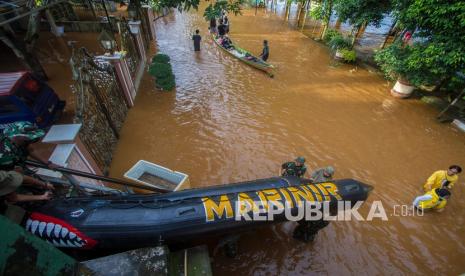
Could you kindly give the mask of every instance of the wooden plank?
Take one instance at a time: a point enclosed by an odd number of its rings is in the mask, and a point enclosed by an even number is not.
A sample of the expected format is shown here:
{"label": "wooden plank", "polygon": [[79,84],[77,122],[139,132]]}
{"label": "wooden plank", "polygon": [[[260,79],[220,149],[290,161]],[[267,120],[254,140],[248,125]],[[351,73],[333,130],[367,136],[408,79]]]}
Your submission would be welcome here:
{"label": "wooden plank", "polygon": [[181,251],[171,252],[169,256],[169,260],[168,275],[172,276],[176,276],[185,275],[184,270],[184,251],[186,250],[179,250]]}
{"label": "wooden plank", "polygon": [[208,249],[205,245],[187,249],[187,268],[185,269],[187,276],[212,276],[211,266]]}

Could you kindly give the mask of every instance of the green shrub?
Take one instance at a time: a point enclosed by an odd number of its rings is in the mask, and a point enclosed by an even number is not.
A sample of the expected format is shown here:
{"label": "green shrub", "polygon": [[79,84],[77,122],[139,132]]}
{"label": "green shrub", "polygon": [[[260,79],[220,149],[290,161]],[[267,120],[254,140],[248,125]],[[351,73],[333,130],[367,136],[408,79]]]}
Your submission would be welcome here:
{"label": "green shrub", "polygon": [[169,63],[170,59],[167,55],[162,54],[158,54],[152,59],[152,63],[149,68],[149,73],[156,78],[156,87],[160,89],[168,91],[173,89],[175,86],[175,77],[172,71],[171,63]]}
{"label": "green shrub", "polygon": [[154,62],[163,63],[169,63],[170,61],[170,59],[168,55],[163,54],[159,53],[160,54],[156,54],[152,59],[153,64]]}
{"label": "green shrub", "polygon": [[155,62],[151,64],[149,68],[149,73],[153,76],[158,78],[162,78],[172,74],[172,69],[170,64],[161,63],[157,62]]}
{"label": "green shrub", "polygon": [[333,38],[334,37],[342,37],[342,34],[340,33],[336,30],[332,29],[328,29],[326,32],[326,33],[323,39],[325,43],[329,43]]}
{"label": "green shrub", "polygon": [[347,38],[345,38],[341,35],[337,36],[333,36],[331,40],[329,41],[328,46],[333,50],[347,49],[351,49],[351,41]]}
{"label": "green shrub", "polygon": [[345,62],[351,63],[356,61],[356,53],[354,49],[342,49],[338,51],[342,54],[343,57],[342,57]]}
{"label": "green shrub", "polygon": [[381,70],[384,74],[387,79],[393,81],[399,78],[403,78],[410,79],[408,75],[409,75],[408,63],[407,60],[410,53],[410,47],[403,47],[400,42],[396,42],[385,48],[375,53],[374,58],[375,62],[379,65]]}
{"label": "green shrub", "polygon": [[175,86],[175,76],[172,74],[164,78],[158,78],[156,79],[156,83],[157,87],[163,90],[168,91],[172,90]]}

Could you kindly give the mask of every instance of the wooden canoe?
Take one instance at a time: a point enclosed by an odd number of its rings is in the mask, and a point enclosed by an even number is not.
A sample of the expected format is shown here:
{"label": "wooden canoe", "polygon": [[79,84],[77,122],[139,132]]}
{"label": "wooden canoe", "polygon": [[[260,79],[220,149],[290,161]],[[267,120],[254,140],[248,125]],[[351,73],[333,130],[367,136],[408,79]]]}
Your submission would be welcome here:
{"label": "wooden canoe", "polygon": [[[226,52],[245,63],[257,69],[261,70],[265,72],[271,77],[273,77],[273,71],[275,67],[271,64],[267,63],[260,58],[253,55],[249,52],[239,47],[233,43],[232,45],[233,49],[227,49],[221,45],[216,34],[212,33],[212,38],[219,47]],[[248,59],[246,58],[246,54],[247,54],[253,59]]]}

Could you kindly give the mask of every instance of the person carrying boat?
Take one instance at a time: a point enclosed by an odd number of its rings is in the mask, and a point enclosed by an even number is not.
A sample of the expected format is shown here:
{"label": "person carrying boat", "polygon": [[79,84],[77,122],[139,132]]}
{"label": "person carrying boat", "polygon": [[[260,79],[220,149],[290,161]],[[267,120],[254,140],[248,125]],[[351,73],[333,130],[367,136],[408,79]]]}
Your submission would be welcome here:
{"label": "person carrying boat", "polygon": [[226,34],[226,27],[223,23],[223,21],[224,20],[220,19],[218,27],[218,34],[221,38],[222,37]]}
{"label": "person carrying boat", "polygon": [[[51,199],[51,194],[48,190],[54,190],[54,186],[50,184],[41,181],[32,177],[19,173],[15,171],[0,171],[0,197],[3,203],[5,199],[7,202],[12,203],[30,201],[48,200]],[[32,195],[16,193],[17,189],[21,186],[29,186],[38,189],[47,191],[40,195]]]}
{"label": "person carrying boat", "polygon": [[192,38],[194,45],[194,50],[196,51],[200,51],[200,46],[201,36],[199,35],[199,31],[198,28],[195,32],[195,33],[192,37]]}
{"label": "person carrying boat", "polygon": [[307,169],[304,163],[305,163],[305,158],[303,157],[297,157],[294,162],[287,162],[282,164],[281,167],[281,176],[293,176],[302,177],[306,174]]}
{"label": "person carrying boat", "polygon": [[315,183],[327,182],[332,180],[334,173],[334,168],[331,166],[327,166],[327,167],[315,170],[316,171],[313,171],[310,177],[310,180]]}
{"label": "person carrying boat", "polygon": [[267,60],[269,56],[269,49],[268,42],[269,41],[265,40],[263,42],[264,47],[261,54],[260,53],[260,57],[263,61],[267,61]]}
{"label": "person carrying boat", "polygon": [[58,166],[53,164],[36,153],[36,152],[32,146],[33,143],[37,142],[46,133],[29,122],[21,121],[12,124],[5,128],[2,134],[0,134],[0,170],[13,170],[17,166],[22,166],[28,157],[31,157],[45,164],[48,164],[51,169]]}
{"label": "person carrying boat", "polygon": [[427,180],[423,187],[425,192],[427,192],[437,188],[443,188],[452,189],[455,183],[457,182],[458,178],[458,174],[461,173],[462,169],[459,165],[453,165],[448,168],[448,170],[439,170],[433,173]]}
{"label": "person carrying boat", "polygon": [[450,198],[451,194],[449,190],[445,188],[436,188],[429,191],[423,195],[416,197],[413,202],[413,206],[418,209],[424,210],[428,210],[443,211],[443,210],[447,203],[447,200]]}

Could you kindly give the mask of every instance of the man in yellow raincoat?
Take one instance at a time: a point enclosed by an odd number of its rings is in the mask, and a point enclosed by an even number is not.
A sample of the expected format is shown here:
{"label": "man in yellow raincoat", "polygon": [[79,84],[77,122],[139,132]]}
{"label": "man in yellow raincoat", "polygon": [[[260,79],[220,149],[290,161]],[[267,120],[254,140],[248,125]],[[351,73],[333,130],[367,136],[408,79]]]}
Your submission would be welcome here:
{"label": "man in yellow raincoat", "polygon": [[418,209],[425,210],[429,210],[442,211],[446,205],[447,204],[447,200],[451,195],[450,191],[448,189],[444,188],[437,188],[428,192],[421,196],[418,196],[414,201],[412,205]]}
{"label": "man in yellow raincoat", "polygon": [[460,166],[456,165],[451,165],[448,170],[440,170],[433,173],[427,180],[423,187],[425,192],[427,192],[437,188],[443,188],[452,189],[455,183],[457,182],[458,178],[458,174],[461,173],[462,169]]}

